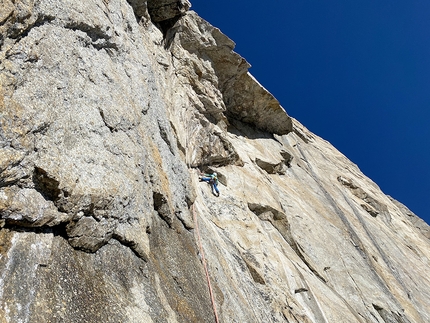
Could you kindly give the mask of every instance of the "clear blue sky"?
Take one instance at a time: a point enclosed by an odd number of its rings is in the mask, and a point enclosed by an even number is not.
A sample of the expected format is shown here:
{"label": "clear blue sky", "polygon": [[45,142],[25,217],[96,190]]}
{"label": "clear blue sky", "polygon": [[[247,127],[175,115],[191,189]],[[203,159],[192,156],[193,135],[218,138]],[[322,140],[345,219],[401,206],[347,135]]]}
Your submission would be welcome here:
{"label": "clear blue sky", "polygon": [[430,121],[430,0],[408,0],[317,0],[270,0],[266,1],[246,0],[191,0],[193,10],[236,42],[236,51],[252,65],[250,71],[279,101],[289,114],[297,119],[313,132],[330,142],[350,159],[387,194],[402,202],[416,214],[430,223]]}

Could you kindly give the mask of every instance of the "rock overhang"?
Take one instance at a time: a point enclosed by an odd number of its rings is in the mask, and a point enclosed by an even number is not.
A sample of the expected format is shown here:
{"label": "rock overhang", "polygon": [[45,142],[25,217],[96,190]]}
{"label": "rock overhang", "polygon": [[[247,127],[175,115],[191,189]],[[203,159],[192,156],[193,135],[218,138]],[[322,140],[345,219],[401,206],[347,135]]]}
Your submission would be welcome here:
{"label": "rock overhang", "polygon": [[197,60],[210,63],[217,78],[212,85],[219,90],[222,95],[222,99],[226,109],[222,112],[229,119],[235,119],[264,131],[278,135],[285,135],[293,130],[292,121],[277,99],[254,78],[249,71],[251,65],[242,57],[234,51],[235,44],[230,38],[201,18],[194,11],[188,11],[175,25],[166,37],[170,46],[170,50],[175,54],[178,50],[178,46],[189,53]]}
{"label": "rock overhang", "polygon": [[235,91],[232,93],[226,93],[227,103],[226,101],[227,111],[227,116],[248,124],[255,126],[257,129],[278,135],[285,135],[289,133],[293,130],[292,119],[286,112],[275,97],[267,90],[248,72],[240,77],[238,81],[234,83]]}

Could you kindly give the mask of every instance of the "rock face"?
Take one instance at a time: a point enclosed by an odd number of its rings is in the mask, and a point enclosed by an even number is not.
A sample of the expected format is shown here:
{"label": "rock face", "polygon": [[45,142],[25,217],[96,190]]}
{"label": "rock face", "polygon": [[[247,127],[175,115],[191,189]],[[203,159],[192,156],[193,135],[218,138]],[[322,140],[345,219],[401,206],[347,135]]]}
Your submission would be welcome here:
{"label": "rock face", "polygon": [[[233,51],[235,43],[189,9],[189,1],[89,0],[83,1],[59,0],[1,0],[0,13],[0,323],[85,322],[215,322],[197,237],[199,231],[220,322],[418,322],[430,322],[430,228],[400,203],[387,196],[336,149],[287,115],[276,99],[248,73],[249,64]],[[221,197],[212,196],[209,185],[198,181],[198,171],[217,171],[220,182]]]}

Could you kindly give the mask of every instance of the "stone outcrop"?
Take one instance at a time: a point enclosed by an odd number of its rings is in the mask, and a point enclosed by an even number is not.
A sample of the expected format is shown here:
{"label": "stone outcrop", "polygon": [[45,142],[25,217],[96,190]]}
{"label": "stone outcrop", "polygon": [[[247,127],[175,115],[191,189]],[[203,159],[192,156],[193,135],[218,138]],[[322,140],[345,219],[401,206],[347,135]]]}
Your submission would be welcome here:
{"label": "stone outcrop", "polygon": [[[220,322],[412,322],[430,322],[430,265],[429,227],[403,205],[389,197],[329,143],[316,136],[286,113],[277,100],[250,75],[247,61],[234,52],[234,42],[190,10],[189,1],[90,0],[86,1],[2,0],[0,8],[0,322],[125,322],[214,322],[214,316],[198,244],[201,240]],[[214,197],[208,184],[197,180],[202,171],[216,171],[219,175],[221,197]]]}
{"label": "stone outcrop", "polygon": [[191,5],[188,0],[148,0],[148,12],[153,22],[160,22],[175,18],[176,17],[184,15],[189,9]]}

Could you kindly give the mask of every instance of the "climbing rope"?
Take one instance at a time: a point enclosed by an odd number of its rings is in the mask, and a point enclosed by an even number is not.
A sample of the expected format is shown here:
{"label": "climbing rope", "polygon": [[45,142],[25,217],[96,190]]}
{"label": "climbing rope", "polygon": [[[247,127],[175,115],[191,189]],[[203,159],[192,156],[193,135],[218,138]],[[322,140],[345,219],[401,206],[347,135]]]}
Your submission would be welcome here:
{"label": "climbing rope", "polygon": [[[204,268],[212,305],[216,323],[219,323],[219,320],[216,308],[216,305],[213,292],[207,267],[205,258],[198,225],[197,216],[195,210],[194,203],[192,209],[196,232],[198,240],[199,248],[200,248],[201,260]],[[185,154],[186,164],[189,171],[193,174],[191,170],[191,160],[192,156],[189,152],[189,128],[187,125],[186,129],[185,146]],[[181,113],[181,120],[183,115]]]}
{"label": "climbing rope", "polygon": [[193,214],[196,232],[197,234],[200,251],[201,257],[201,259],[205,272],[208,286],[212,304],[216,323],[219,323],[218,315],[217,314],[216,305],[215,301],[208,271],[206,264],[206,262],[202,245],[199,230],[197,218],[194,206],[194,203],[192,207],[193,211]]}

